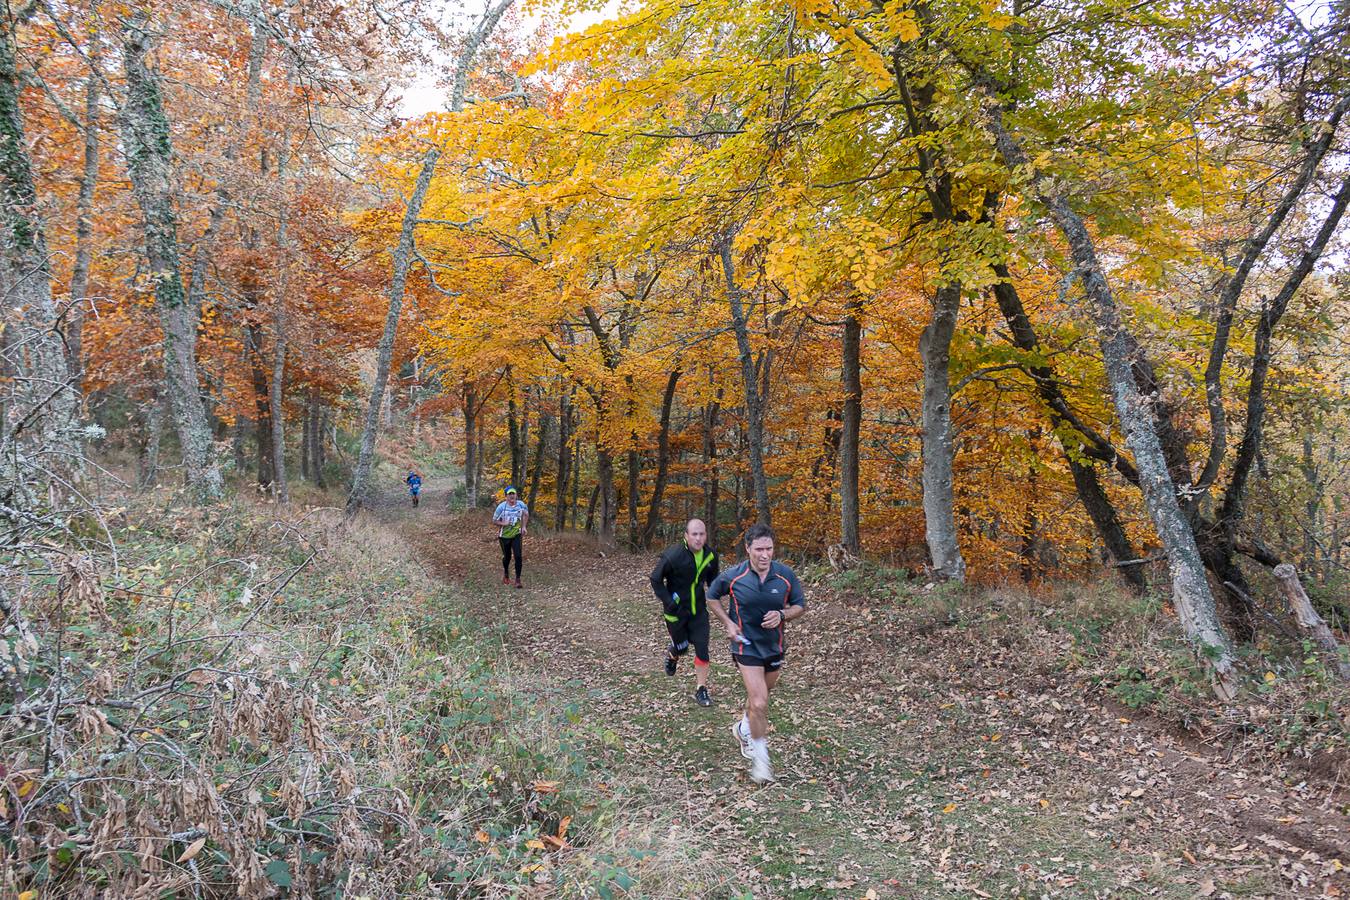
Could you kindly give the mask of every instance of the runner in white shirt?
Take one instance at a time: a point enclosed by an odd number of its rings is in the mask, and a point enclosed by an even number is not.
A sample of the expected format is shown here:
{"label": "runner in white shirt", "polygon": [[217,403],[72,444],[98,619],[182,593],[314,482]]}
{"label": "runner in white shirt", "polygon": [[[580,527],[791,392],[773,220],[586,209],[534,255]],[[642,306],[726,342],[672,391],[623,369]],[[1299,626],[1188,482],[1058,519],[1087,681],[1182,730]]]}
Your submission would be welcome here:
{"label": "runner in white shirt", "polygon": [[503,584],[511,584],[510,571],[511,560],[514,555],[515,577],[514,586],[522,589],[521,573],[522,569],[522,539],[527,527],[529,516],[526,504],[518,499],[517,490],[513,486],[506,489],[506,499],[497,505],[492,521],[495,526],[499,526],[499,541],[502,550]]}

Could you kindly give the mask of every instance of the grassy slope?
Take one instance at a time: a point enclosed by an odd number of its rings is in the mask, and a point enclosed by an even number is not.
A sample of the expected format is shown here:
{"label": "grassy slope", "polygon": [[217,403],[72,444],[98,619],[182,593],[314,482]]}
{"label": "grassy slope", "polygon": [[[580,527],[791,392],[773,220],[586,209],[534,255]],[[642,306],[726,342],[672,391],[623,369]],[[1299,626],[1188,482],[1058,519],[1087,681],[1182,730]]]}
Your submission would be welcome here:
{"label": "grassy slope", "polygon": [[[21,598],[44,645],[24,677],[27,699],[56,712],[53,721],[14,714],[13,696],[0,700],[0,893],[46,897],[141,896],[477,896],[611,896],[628,888],[647,895],[693,896],[729,883],[730,873],[706,858],[680,824],[619,785],[601,784],[584,748],[594,730],[534,693],[532,680],[516,676],[488,633],[467,625],[462,587],[429,577],[397,533],[369,519],[346,523],[334,509],[286,510],[240,501],[199,512],[176,507],[167,492],[133,498],[112,520],[120,555],[97,560],[98,587],[58,604],[55,577],[36,577]],[[63,654],[60,696],[52,692],[57,634]]]}

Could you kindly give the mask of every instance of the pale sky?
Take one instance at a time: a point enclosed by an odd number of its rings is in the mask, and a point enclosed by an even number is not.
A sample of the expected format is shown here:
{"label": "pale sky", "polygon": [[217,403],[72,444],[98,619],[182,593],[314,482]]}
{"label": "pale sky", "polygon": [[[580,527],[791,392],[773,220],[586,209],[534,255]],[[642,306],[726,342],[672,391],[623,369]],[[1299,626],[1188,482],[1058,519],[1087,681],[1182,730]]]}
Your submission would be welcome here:
{"label": "pale sky", "polygon": [[[402,116],[411,118],[445,108],[447,97],[445,90],[436,83],[443,73],[433,71],[420,74],[405,88],[399,109]],[[601,0],[600,8],[583,10],[564,20],[563,32],[575,32],[616,15],[624,5],[624,0]],[[1329,19],[1330,7],[1328,0],[1289,0],[1288,9],[1308,26],[1314,28],[1324,26]],[[442,8],[444,21],[467,21],[476,18],[483,7],[483,0],[444,0]],[[547,11],[539,9],[542,4],[531,4],[518,27],[531,32],[544,18]],[[448,64],[448,60],[442,60],[443,70]]]}
{"label": "pale sky", "polygon": [[[447,91],[437,82],[445,75],[444,71],[428,71],[418,75],[404,90],[399,109],[401,116],[413,118],[432,111],[443,110],[447,102]],[[621,0],[606,0],[600,8],[578,12],[564,21],[564,32],[579,31],[616,14],[621,7]],[[481,0],[471,0],[465,4],[450,0],[443,5],[445,19],[465,20],[471,17],[476,18],[481,9]],[[536,7],[529,10],[517,27],[527,32],[534,30],[544,17],[544,13]],[[444,70],[448,65],[448,60],[441,57],[440,68]]]}

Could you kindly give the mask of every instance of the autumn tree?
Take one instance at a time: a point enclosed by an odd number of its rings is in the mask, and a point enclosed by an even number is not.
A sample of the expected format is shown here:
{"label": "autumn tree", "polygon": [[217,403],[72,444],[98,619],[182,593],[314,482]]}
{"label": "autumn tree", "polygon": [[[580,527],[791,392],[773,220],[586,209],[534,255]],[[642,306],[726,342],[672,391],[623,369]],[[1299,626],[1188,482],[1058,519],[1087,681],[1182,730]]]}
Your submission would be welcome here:
{"label": "autumn tree", "polygon": [[[359,508],[367,493],[379,420],[379,407],[384,397],[409,269],[413,262],[417,226],[430,182],[442,151],[434,144],[426,149],[421,159],[419,171],[406,206],[397,242],[391,253],[392,275],[389,288],[389,305],[383,335],[377,350],[376,371],[361,437],[361,447],[347,504],[349,511]],[[460,48],[454,63],[450,102],[450,114],[462,113],[470,73],[480,50],[510,6],[513,0],[500,0],[486,8]]]}
{"label": "autumn tree", "polygon": [[[36,432],[42,442],[68,456],[78,448],[74,432],[77,404],[77,389],[62,342],[62,333],[52,289],[52,277],[45,225],[41,217],[21,102],[22,78],[16,51],[16,28],[33,12],[31,8],[17,15],[8,6],[0,26],[0,218],[4,232],[3,251],[0,255],[0,282],[6,294],[5,330],[15,326],[15,334],[5,336],[9,359],[22,358],[23,371],[17,373],[24,383],[12,426],[6,421],[0,436],[8,454],[13,452],[12,444],[26,428]],[[74,458],[66,458],[57,464],[63,469],[74,465]]]}

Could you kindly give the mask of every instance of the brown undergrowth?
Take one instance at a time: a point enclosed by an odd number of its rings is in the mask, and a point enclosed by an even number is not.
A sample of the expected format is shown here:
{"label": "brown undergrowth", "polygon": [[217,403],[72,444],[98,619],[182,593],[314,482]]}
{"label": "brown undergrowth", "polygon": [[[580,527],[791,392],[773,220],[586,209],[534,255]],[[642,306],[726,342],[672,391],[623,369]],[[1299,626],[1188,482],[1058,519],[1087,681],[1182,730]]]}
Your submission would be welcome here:
{"label": "brown undergrowth", "polygon": [[[818,571],[817,590],[833,595],[846,616],[878,606],[875,590],[859,591],[860,583],[887,583],[888,639],[919,659],[932,659],[961,693],[1012,699],[1013,720],[988,730],[1022,728],[1044,739],[1098,743],[1090,729],[1113,716],[1161,763],[1174,792],[1226,801],[1214,804],[1236,835],[1255,835],[1276,849],[1326,861],[1338,875],[1350,848],[1346,827],[1350,810],[1350,686],[1338,679],[1330,662],[1283,625],[1243,651],[1245,690],[1232,702],[1219,701],[1210,689],[1203,666],[1185,641],[1164,599],[1134,596],[1112,583],[1051,585],[1033,592],[1017,587],[985,589],[918,584],[863,571],[836,575]],[[1097,716],[1074,713],[1083,703],[1101,710]],[[951,656],[960,656],[961,665],[951,668]]]}
{"label": "brown undergrowth", "polygon": [[697,895],[727,878],[713,864],[687,865],[701,851],[698,839],[614,787],[598,783],[575,738],[585,725],[551,717],[511,683],[482,635],[463,627],[451,588],[428,577],[402,540],[372,520],[345,521],[335,508],[277,507],[243,499],[201,510],[179,507],[168,492],[129,497],[99,513],[112,539],[101,553],[55,546],[9,598],[0,654],[7,687],[0,701],[0,893],[32,897],[527,896]]}
{"label": "brown undergrowth", "polygon": [[[1084,692],[1207,750],[1257,765],[1289,767],[1334,784],[1350,784],[1350,685],[1338,679],[1330,662],[1309,642],[1298,638],[1290,624],[1271,616],[1271,627],[1258,643],[1241,649],[1246,677],[1244,693],[1233,702],[1220,702],[1210,689],[1204,667],[1182,635],[1168,604],[1156,595],[1135,597],[1113,582],[1055,584],[1032,591],[1017,587],[970,589],[908,583],[893,573],[886,581],[897,608],[909,614],[903,631],[928,643],[958,637],[1002,654],[1016,670],[1077,683]],[[857,583],[877,577],[864,571],[835,576],[821,575],[821,586],[857,603]]]}

